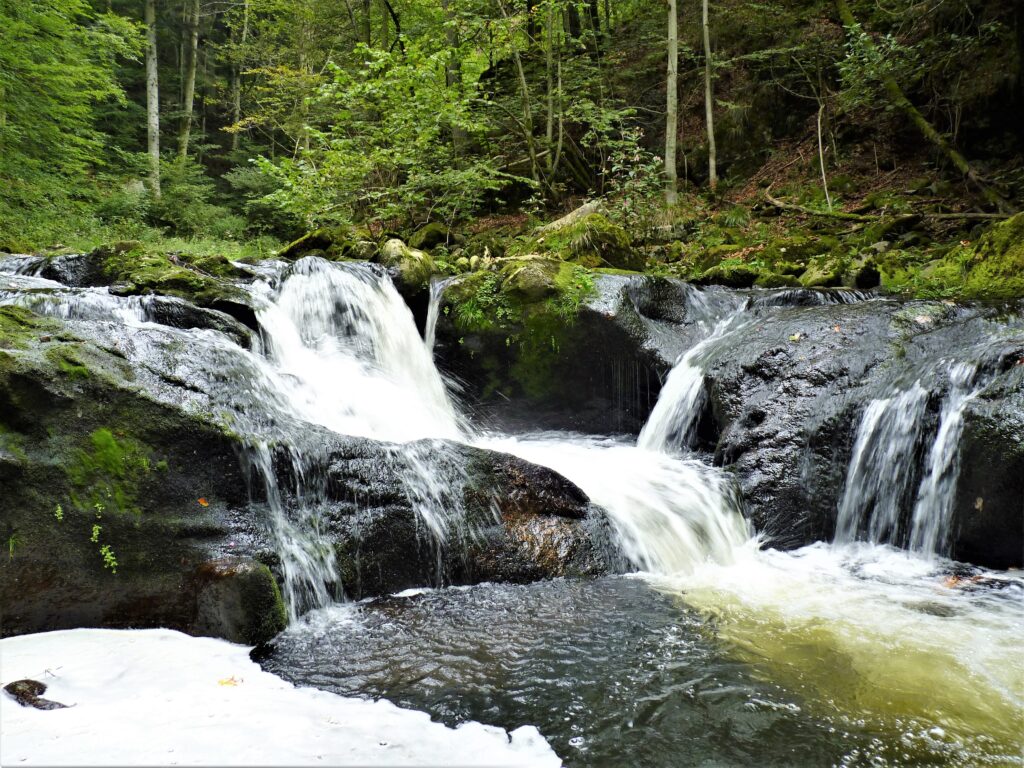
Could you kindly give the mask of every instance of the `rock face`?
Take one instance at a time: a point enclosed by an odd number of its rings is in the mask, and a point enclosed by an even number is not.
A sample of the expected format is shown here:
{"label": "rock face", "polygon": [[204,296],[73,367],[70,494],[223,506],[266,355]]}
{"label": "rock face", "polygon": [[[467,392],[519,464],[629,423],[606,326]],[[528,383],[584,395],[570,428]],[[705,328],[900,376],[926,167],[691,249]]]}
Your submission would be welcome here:
{"label": "rock face", "polygon": [[662,380],[680,354],[699,339],[699,325],[707,320],[707,305],[726,295],[712,290],[705,295],[684,283],[648,277],[590,273],[560,261],[538,260],[509,260],[498,273],[478,273],[446,291],[437,327],[437,356],[440,366],[465,385],[465,396],[484,419],[515,428],[553,428],[598,433],[638,433],[656,401]]}
{"label": "rock face", "polygon": [[[64,322],[15,306],[0,306],[0,528],[9,554],[0,566],[4,635],[80,626],[163,626],[255,644],[284,627],[280,564],[272,523],[275,508],[299,522],[299,508],[315,503],[328,528],[323,542],[337,552],[340,591],[365,596],[407,587],[501,579],[518,580],[605,571],[603,517],[577,488],[552,472],[504,455],[450,443],[429,444],[413,457],[408,448],[342,436],[308,425],[285,425],[283,416],[244,399],[253,384],[255,359],[231,340],[242,333],[231,319],[182,301],[151,297],[171,310],[148,318],[172,320],[174,326],[122,327],[88,318]],[[252,472],[250,430],[257,422],[277,435],[274,468],[279,499],[272,504],[265,484]],[[424,477],[451,478],[441,499],[423,499],[409,483],[409,463],[415,459]],[[96,311],[133,300],[91,293],[81,306]],[[304,483],[297,483],[288,434],[302,439]],[[459,514],[433,531],[426,513],[436,509]],[[323,481],[310,498],[311,476]]]}

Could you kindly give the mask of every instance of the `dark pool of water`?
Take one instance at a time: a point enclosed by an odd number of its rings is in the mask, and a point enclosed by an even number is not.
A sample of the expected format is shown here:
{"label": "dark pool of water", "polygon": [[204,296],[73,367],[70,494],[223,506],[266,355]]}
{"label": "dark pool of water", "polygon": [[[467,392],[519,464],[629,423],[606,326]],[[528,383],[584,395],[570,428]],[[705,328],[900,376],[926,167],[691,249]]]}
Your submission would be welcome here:
{"label": "dark pool of water", "polygon": [[471,719],[511,729],[526,724],[536,725],[568,765],[705,766],[794,766],[932,764],[948,762],[941,754],[903,753],[898,735],[872,732],[867,725],[811,714],[798,697],[755,677],[752,669],[732,656],[706,620],[671,597],[654,591],[638,578],[614,577],[590,580],[558,580],[522,586],[492,585],[435,591],[411,597],[393,597],[319,612],[254,654],[265,669],[295,683],[340,693],[386,698],[402,706],[423,710],[451,726]]}

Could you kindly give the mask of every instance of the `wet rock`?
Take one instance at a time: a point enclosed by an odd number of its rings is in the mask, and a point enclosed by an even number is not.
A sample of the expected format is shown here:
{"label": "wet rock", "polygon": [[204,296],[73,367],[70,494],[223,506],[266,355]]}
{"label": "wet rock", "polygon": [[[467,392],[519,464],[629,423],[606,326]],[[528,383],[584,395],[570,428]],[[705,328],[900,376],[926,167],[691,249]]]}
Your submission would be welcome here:
{"label": "wet rock", "polygon": [[[656,400],[663,378],[681,353],[699,338],[704,300],[715,303],[723,294],[714,290],[702,291],[680,282],[648,277],[600,274],[575,276],[571,265],[540,259],[509,262],[503,273],[482,273],[449,289],[437,328],[436,358],[443,369],[465,383],[465,395],[484,418],[511,428],[557,428],[600,433],[638,433]],[[508,273],[517,279],[505,281]]]}
{"label": "wet rock", "polygon": [[284,629],[287,623],[287,616],[279,587],[267,566],[247,558],[229,557],[206,562],[198,567],[195,579],[196,599],[196,617],[191,630],[198,634],[222,637],[233,642],[255,645],[268,640]]}
{"label": "wet rock", "polygon": [[386,267],[403,295],[420,291],[427,288],[430,278],[434,272],[434,261],[428,253],[408,246],[399,239],[393,237],[383,245],[377,258],[378,262]]}
{"label": "wet rock", "polygon": [[1001,568],[1022,567],[1024,558],[1024,366],[1015,361],[1022,359],[1019,353],[1014,353],[1010,368],[996,376],[965,409],[963,434],[960,445],[961,465],[953,511],[953,556],[960,560]]}
{"label": "wet rock", "polygon": [[17,701],[20,705],[43,710],[53,710],[67,708],[67,705],[54,701],[42,698],[48,686],[41,682],[29,679],[23,679],[4,685],[4,691]]}

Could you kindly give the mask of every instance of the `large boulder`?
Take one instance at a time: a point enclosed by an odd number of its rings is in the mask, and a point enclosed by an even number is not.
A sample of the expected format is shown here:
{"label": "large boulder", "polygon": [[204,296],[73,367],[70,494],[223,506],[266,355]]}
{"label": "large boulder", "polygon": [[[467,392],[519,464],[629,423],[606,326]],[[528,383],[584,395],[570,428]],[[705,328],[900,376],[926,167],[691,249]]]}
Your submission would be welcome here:
{"label": "large boulder", "polygon": [[[337,551],[339,589],[359,596],[408,587],[502,579],[517,580],[605,571],[603,517],[577,488],[553,472],[504,455],[445,442],[416,448],[340,436],[308,424],[295,423],[260,396],[259,369],[249,354],[220,334],[192,333],[156,326],[129,328],[87,318],[66,322],[40,316],[22,307],[0,305],[0,524],[9,554],[0,569],[5,634],[80,626],[166,626],[255,644],[283,627],[280,548],[275,538],[275,515],[298,515],[313,504],[330,522],[322,544]],[[200,325],[242,335],[231,319],[181,300],[153,297],[154,319],[185,327]],[[441,511],[460,513],[432,529],[430,495],[422,496],[423,478],[447,478]],[[270,464],[261,463],[260,445],[271,435],[276,454]],[[323,485],[310,488],[308,478],[324,478]],[[129,301],[100,295],[104,302]]]}
{"label": "large boulder", "polygon": [[650,277],[604,274],[558,260],[536,257],[500,260],[496,271],[477,272],[453,284],[444,295],[437,328],[437,357],[440,366],[464,384],[464,395],[482,418],[511,428],[554,428],[603,433],[638,433],[658,396],[662,380],[680,354],[698,339],[709,304],[731,299],[718,291],[701,291],[683,283]]}

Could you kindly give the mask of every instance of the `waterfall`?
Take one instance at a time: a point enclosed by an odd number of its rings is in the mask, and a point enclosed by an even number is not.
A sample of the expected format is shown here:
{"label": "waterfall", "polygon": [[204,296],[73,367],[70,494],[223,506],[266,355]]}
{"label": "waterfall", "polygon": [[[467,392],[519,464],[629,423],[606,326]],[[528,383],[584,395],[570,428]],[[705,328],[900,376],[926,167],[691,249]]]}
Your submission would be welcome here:
{"label": "waterfall", "polygon": [[977,374],[977,367],[969,363],[957,363],[950,367],[950,389],[943,404],[938,432],[929,452],[926,473],[919,490],[913,513],[910,548],[928,554],[943,553],[946,548],[959,471],[959,443],[963,428],[963,414],[966,406],[981,390],[973,385]]}
{"label": "waterfall", "polygon": [[928,401],[928,392],[918,381],[911,387],[886,398],[872,400],[865,409],[860,420],[837,517],[835,541],[841,543],[854,541],[868,519],[867,533],[869,540],[877,543],[898,540],[900,533],[900,516],[905,507],[921,436],[924,415]]}
{"label": "waterfall", "polygon": [[257,314],[271,361],[278,371],[293,381],[287,395],[302,419],[342,434],[399,442],[428,438],[460,439],[464,431],[438,370],[417,331],[413,316],[385,273],[368,265],[333,264],[313,256],[300,260],[284,271],[278,289],[265,282],[257,289],[266,299]]}
{"label": "waterfall", "polygon": [[670,372],[653,410],[641,431],[637,442],[638,446],[651,451],[666,452],[693,448],[696,441],[696,432],[706,401],[703,364],[722,339],[745,325],[741,319],[744,306],[716,322],[709,335],[682,355]]}
{"label": "waterfall", "polygon": [[835,542],[851,543],[864,533],[870,542],[903,545],[927,555],[941,554],[945,551],[959,473],[959,442],[962,434],[964,409],[980,390],[975,383],[978,370],[975,364],[962,362],[945,363],[950,386],[941,406],[938,429],[929,449],[908,526],[902,523],[910,503],[911,482],[918,474],[919,452],[929,393],[918,381],[909,389],[885,398],[871,401],[865,409],[859,425],[837,518]]}
{"label": "waterfall", "polygon": [[445,278],[434,277],[431,281],[427,316],[424,333],[424,341],[427,349],[432,353],[436,339],[436,328],[439,317],[441,303],[445,290],[457,279],[453,277]]}
{"label": "waterfall", "polygon": [[550,467],[579,485],[608,515],[617,544],[629,561],[642,571],[664,575],[688,572],[706,561],[729,563],[735,550],[751,536],[739,509],[739,500],[731,480],[720,471],[694,460],[687,460],[608,439],[555,433],[543,433],[519,438],[492,436],[479,441],[480,446],[514,454],[530,462]]}

